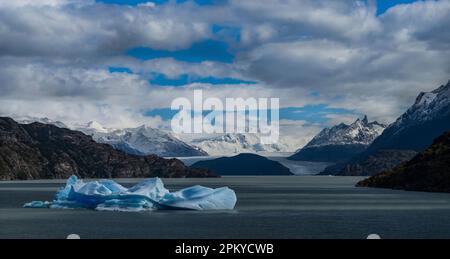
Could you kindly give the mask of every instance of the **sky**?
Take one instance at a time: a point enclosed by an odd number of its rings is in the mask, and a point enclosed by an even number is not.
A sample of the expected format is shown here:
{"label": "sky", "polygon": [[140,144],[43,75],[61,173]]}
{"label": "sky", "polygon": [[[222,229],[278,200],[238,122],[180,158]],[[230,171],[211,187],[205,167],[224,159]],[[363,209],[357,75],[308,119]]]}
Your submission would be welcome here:
{"label": "sky", "polygon": [[366,114],[373,120],[390,124],[410,106],[421,91],[430,91],[450,80],[450,1],[376,0],[194,0],[165,0],[151,1],[129,0],[0,0],[0,115],[15,117],[46,117],[70,124],[97,121],[106,126],[117,128],[134,127],[144,124],[155,127],[167,127],[172,114],[169,109],[173,99],[180,97],[192,97],[194,89],[203,89],[206,97],[280,97],[283,141],[299,148],[323,128],[344,122],[349,123]]}

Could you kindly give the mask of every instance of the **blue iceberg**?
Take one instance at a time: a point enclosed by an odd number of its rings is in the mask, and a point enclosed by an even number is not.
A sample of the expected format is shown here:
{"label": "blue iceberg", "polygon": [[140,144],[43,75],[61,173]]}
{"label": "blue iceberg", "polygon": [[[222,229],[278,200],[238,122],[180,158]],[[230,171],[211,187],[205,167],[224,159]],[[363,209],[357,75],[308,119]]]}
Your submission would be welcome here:
{"label": "blue iceberg", "polygon": [[133,211],[137,212],[142,211],[164,209],[187,210],[233,210],[237,202],[237,198],[235,192],[227,187],[215,189],[199,186],[194,186],[172,193],[164,187],[163,182],[158,178],[147,179],[128,189],[117,183],[111,180],[104,180],[88,182],[79,179],[75,176],[71,176],[67,181],[66,186],[58,191],[53,202],[34,201],[24,205],[25,208],[80,209],[91,209],[103,211]]}

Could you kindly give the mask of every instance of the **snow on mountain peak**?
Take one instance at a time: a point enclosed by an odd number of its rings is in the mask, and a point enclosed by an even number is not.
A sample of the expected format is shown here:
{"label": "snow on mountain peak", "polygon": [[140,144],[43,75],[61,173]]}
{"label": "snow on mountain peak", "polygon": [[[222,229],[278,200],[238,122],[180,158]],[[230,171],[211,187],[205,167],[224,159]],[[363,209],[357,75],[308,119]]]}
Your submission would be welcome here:
{"label": "snow on mountain peak", "polygon": [[327,128],[323,130],[308,143],[305,148],[313,147],[317,147],[331,145],[346,145],[353,144],[370,145],[384,130],[386,126],[375,121],[370,123],[366,115],[363,119],[358,119],[353,123],[349,125],[342,123],[338,125],[331,128]]}
{"label": "snow on mountain peak", "polygon": [[288,149],[285,145],[281,144],[265,145],[261,144],[260,137],[256,134],[251,134],[247,133],[245,134],[232,134],[214,135],[195,139],[190,142],[192,145],[196,146],[205,151],[209,154],[213,156],[229,155],[245,153],[256,153],[265,152],[269,153],[278,152],[284,152]]}
{"label": "snow on mountain peak", "polygon": [[130,154],[137,155],[149,155],[154,154],[165,157],[201,156],[207,155],[207,153],[176,138],[170,134],[158,129],[152,128],[145,125],[136,128],[120,129],[108,129],[96,122],[89,122],[85,128],[77,128],[86,134],[91,135],[95,141],[102,143],[111,145],[116,148]]}
{"label": "snow on mountain peak", "polygon": [[398,120],[389,127],[394,127],[400,130],[405,127],[422,123],[426,121],[430,121],[437,118],[447,116],[450,112],[450,80],[447,85],[443,85],[437,89],[433,91],[429,92],[424,92],[420,93],[415,102],[414,105],[409,108],[407,112],[400,116]]}
{"label": "snow on mountain peak", "polygon": [[25,124],[29,124],[37,122],[45,124],[48,124],[53,125],[60,128],[68,128],[68,126],[63,123],[64,122],[52,120],[46,117],[40,118],[26,116],[24,117],[18,117],[14,119],[20,123]]}
{"label": "snow on mountain peak", "polygon": [[422,92],[420,95],[416,104],[418,106],[426,106],[432,103],[437,96],[437,94],[433,92],[426,93]]}
{"label": "snow on mountain peak", "polygon": [[23,124],[30,124],[35,122],[39,122],[45,124],[51,124],[61,128],[68,128],[82,132],[87,135],[91,136],[96,142],[108,144],[127,153],[135,155],[151,155],[153,154],[165,157],[203,156],[209,155],[199,148],[188,144],[175,137],[171,134],[159,129],[157,129],[144,125],[136,128],[120,129],[114,129],[105,127],[100,123],[96,121],[91,121],[88,123],[78,124],[74,124],[69,127],[63,123],[46,118],[24,117],[16,117],[17,121]]}
{"label": "snow on mountain peak", "polygon": [[101,124],[95,121],[90,121],[92,122],[87,123],[86,128],[92,129],[98,131],[96,132],[104,133],[108,133],[108,129],[107,129],[101,125]]}

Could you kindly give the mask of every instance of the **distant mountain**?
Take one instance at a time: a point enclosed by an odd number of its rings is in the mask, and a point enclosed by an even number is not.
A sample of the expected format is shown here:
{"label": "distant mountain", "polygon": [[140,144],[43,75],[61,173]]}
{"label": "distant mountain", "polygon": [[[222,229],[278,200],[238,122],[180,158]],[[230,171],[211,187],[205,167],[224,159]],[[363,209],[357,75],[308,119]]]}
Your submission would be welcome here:
{"label": "distant mountain", "polygon": [[387,188],[396,189],[401,189],[413,191],[440,192],[450,192],[450,132],[448,132],[437,139],[436,139],[430,147],[415,157],[410,161],[400,165],[389,171],[384,172],[358,183],[358,186]]}
{"label": "distant mountain", "polygon": [[245,153],[275,152],[286,152],[288,148],[281,144],[265,145],[261,144],[260,138],[255,134],[223,134],[225,135],[214,136],[192,140],[190,144],[198,147],[202,150],[206,151],[210,155],[214,156],[229,155]]}
{"label": "distant mountain", "polygon": [[58,179],[67,178],[74,174],[83,178],[93,178],[164,177],[212,177],[217,176],[207,170],[187,168],[181,161],[175,159],[167,160],[154,155],[142,157],[125,154],[108,145],[96,143],[91,137],[80,132],[40,123],[20,124],[9,118],[0,117],[0,180]]}
{"label": "distant mountain", "polygon": [[84,125],[80,125],[73,128],[80,131],[81,131],[86,134],[92,136],[100,134],[108,134],[111,130],[102,126],[101,124],[95,121],[91,121]]}
{"label": "distant mountain", "polygon": [[324,129],[316,136],[303,148],[288,159],[292,160],[301,161],[326,162],[339,162],[348,161],[349,159],[362,152],[383,132],[386,126],[377,122],[369,122],[366,115],[363,120],[358,119],[353,123],[349,125],[343,123],[333,127]]}
{"label": "distant mountain", "polygon": [[117,130],[113,129],[108,129],[104,127],[99,123],[95,122],[91,122],[86,125],[76,128],[86,134],[92,136],[94,140],[100,143],[108,144],[119,150],[123,151],[129,154],[138,155],[149,155],[154,154],[165,157],[178,157],[201,156],[207,156],[208,154],[199,148],[190,145],[176,138],[170,134],[157,129],[151,128],[146,126],[142,126],[137,128],[133,128]]}
{"label": "distant mountain", "polygon": [[16,121],[22,124],[31,124],[37,122],[44,124],[48,124],[53,125],[60,128],[69,128],[67,125],[60,121],[50,120],[52,119],[46,118],[27,117],[19,117],[21,118],[16,118]]}
{"label": "distant mountain", "polygon": [[256,175],[260,176],[271,175],[293,175],[289,169],[278,162],[267,159],[269,158],[264,157],[254,154],[242,154],[232,157],[224,157],[212,160],[202,161],[196,163],[191,166],[191,168],[205,168],[210,170],[218,174],[223,176],[234,175]]}
{"label": "distant mountain", "polygon": [[[341,174],[350,175],[361,175],[361,170],[365,176],[380,173],[367,170],[363,167],[367,159],[373,156],[383,150],[402,150],[420,152],[424,150],[433,143],[433,140],[450,129],[450,82],[431,92],[419,94],[414,105],[410,108],[383,132],[364,152],[347,162],[327,168],[323,174],[332,174],[337,175]],[[405,160],[399,159],[396,163],[392,163],[392,165],[381,169],[389,170]],[[349,168],[357,168],[354,174]]]}

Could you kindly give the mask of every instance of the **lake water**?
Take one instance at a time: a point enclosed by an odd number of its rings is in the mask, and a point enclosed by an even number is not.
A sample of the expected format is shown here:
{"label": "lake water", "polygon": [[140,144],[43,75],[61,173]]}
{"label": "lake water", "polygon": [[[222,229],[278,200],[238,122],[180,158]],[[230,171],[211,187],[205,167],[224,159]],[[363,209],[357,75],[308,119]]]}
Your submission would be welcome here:
{"label": "lake water", "polygon": [[[236,191],[238,198],[236,210],[232,211],[201,212],[189,211],[161,211],[138,213],[123,213],[74,210],[22,209],[22,204],[34,200],[51,200],[56,190],[64,184],[59,181],[0,182],[0,238],[64,238],[69,234],[75,233],[84,238],[222,238],[226,239],[243,238],[364,238],[368,235],[375,233],[384,238],[450,238],[450,194],[422,193],[352,187],[362,178],[346,177],[295,176],[291,177],[227,177],[220,179],[165,179],[165,183],[172,191],[188,186],[199,184],[211,187],[229,186]],[[127,186],[137,183],[137,179],[117,180]]]}

